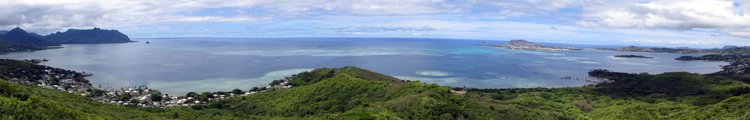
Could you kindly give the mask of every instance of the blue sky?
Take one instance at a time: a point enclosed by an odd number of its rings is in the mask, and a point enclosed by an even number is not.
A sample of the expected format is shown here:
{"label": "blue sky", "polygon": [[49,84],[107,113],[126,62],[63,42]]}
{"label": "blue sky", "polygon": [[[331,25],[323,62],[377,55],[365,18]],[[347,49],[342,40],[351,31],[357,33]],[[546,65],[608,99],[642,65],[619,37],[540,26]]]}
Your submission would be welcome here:
{"label": "blue sky", "polygon": [[38,33],[45,34],[70,28],[84,28],[99,27],[107,29],[117,29],[135,38],[184,37],[401,37],[483,39],[496,40],[525,39],[533,41],[581,44],[668,46],[673,47],[720,47],[726,45],[750,46],[750,2],[745,0],[204,0],[200,1],[182,0],[159,1],[147,0],[101,0],[97,1],[83,0],[0,0],[0,7],[8,9],[0,12],[0,28],[9,29],[17,26]]}

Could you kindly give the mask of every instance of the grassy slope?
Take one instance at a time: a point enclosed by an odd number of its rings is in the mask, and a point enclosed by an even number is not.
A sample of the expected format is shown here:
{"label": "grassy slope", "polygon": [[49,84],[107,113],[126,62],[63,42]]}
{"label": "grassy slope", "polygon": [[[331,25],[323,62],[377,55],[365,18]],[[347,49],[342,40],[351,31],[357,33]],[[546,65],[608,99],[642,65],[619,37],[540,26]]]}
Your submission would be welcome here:
{"label": "grassy slope", "polygon": [[244,97],[231,99],[220,105],[217,103],[209,108],[225,109],[247,114],[266,116],[288,116],[322,118],[344,118],[348,117],[363,118],[387,118],[428,119],[479,119],[500,118],[515,119],[532,118],[532,116],[538,116],[543,118],[549,116],[542,112],[529,110],[519,106],[511,105],[501,105],[487,98],[466,96],[450,93],[449,87],[417,82],[403,82],[397,79],[354,67],[347,67],[339,69],[321,69],[310,72],[318,76],[331,76],[311,84],[289,89],[285,89]]}
{"label": "grassy slope", "polygon": [[474,93],[495,99],[507,104],[515,104],[542,110],[549,110],[561,113],[569,113],[589,119],[744,119],[750,117],[750,94],[743,93],[733,94],[735,90],[748,87],[746,83],[730,80],[716,79],[697,74],[683,73],[666,73],[657,75],[647,75],[637,80],[625,80],[608,84],[602,84],[594,86],[545,89],[547,88],[527,89],[492,90],[479,90]]}
{"label": "grassy slope", "polygon": [[187,108],[153,109],[143,109],[134,107],[106,104],[91,100],[79,95],[70,94],[56,90],[16,84],[4,80],[0,80],[0,119],[95,119],[171,119],[175,118],[190,119],[198,118],[203,119],[242,117],[252,117],[250,116],[244,116],[230,112],[214,110],[206,110],[198,111]]}
{"label": "grassy slope", "polygon": [[[283,89],[215,102],[194,108],[146,109],[105,104],[90,100],[83,97],[54,90],[16,84],[0,80],[0,119],[56,119],[67,118],[74,119],[85,118],[118,119],[233,119],[251,118],[262,119],[349,119],[353,118],[366,119],[391,119],[395,118],[406,119],[738,119],[750,117],[750,94],[732,94],[735,89],[748,86],[744,83],[730,80],[715,79],[696,74],[676,73],[642,76],[641,80],[627,81],[588,87],[490,90],[476,90],[463,95],[450,93],[448,87],[418,82],[404,82],[394,78],[354,67],[346,67],[337,69],[319,69],[291,77],[291,83],[299,86],[288,89]],[[684,87],[658,87],[657,83],[679,85]],[[623,83],[635,87],[610,87],[614,85],[622,86]]]}

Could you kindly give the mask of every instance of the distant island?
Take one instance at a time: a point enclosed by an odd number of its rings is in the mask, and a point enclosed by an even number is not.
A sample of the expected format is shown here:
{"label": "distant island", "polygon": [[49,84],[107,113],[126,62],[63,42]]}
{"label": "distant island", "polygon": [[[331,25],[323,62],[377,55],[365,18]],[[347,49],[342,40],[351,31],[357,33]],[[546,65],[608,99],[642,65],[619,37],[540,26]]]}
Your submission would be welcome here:
{"label": "distant island", "polygon": [[59,44],[71,44],[94,43],[119,43],[132,42],[128,36],[116,30],[104,30],[99,28],[95,28],[86,30],[70,29],[64,32],[58,32],[45,36],[34,33],[30,33],[18,27],[11,30],[0,32],[0,54],[12,52],[31,51],[48,49],[53,48],[59,48]]}
{"label": "distant island", "polygon": [[663,53],[667,53],[690,54],[706,54],[704,55],[713,54],[721,54],[725,55],[736,54],[745,54],[750,53],[750,46],[745,46],[741,47],[735,46],[726,46],[722,48],[705,49],[701,49],[684,47],[669,48],[665,47],[647,47],[629,46],[625,46],[627,47],[617,48],[598,48],[596,49],[603,50],[613,51],[628,52],[644,52]]}
{"label": "distant island", "polygon": [[518,40],[511,40],[505,45],[493,45],[489,47],[493,47],[510,49],[514,49],[529,50],[548,51],[556,51],[575,50],[582,50],[581,48],[565,47],[561,47],[543,46],[536,43],[524,40],[520,40],[516,39]]}
{"label": "distant island", "polygon": [[652,57],[644,56],[640,55],[616,55],[613,57],[628,58],[654,58]]}

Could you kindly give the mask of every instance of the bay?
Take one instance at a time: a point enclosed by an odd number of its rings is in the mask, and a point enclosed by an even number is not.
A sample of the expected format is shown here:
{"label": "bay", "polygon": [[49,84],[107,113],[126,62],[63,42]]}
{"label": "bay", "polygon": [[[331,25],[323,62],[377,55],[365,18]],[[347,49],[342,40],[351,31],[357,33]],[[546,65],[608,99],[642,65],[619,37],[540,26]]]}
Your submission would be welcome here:
{"label": "bay", "polygon": [[[226,91],[236,88],[246,90],[252,87],[264,86],[273,80],[316,68],[331,67],[356,66],[404,79],[421,81],[451,86],[460,86],[484,88],[553,87],[578,86],[587,84],[579,81],[560,79],[562,77],[585,77],[590,69],[604,69],[623,72],[641,72],[656,73],[684,71],[698,73],[709,73],[718,71],[725,62],[681,61],[674,60],[679,54],[657,53],[626,53],[588,49],[580,51],[538,51],[512,50],[482,46],[487,45],[504,44],[504,41],[413,38],[235,38],[181,38],[179,39],[133,39],[140,42],[113,44],[68,44],[59,49],[5,54],[0,57],[14,59],[49,59],[43,65],[91,73],[95,75],[87,78],[95,84],[107,88],[114,88],[145,85],[167,93],[181,95],[189,91]],[[654,57],[653,59],[621,58],[611,57],[619,54],[633,54]]]}

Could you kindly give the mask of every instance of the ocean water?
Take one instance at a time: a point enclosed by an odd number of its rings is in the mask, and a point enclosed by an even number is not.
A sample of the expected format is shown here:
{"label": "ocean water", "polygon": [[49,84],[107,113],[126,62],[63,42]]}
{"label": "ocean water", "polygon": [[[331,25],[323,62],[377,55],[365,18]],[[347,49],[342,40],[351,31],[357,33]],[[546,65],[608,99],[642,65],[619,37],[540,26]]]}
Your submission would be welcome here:
{"label": "ocean water", "polygon": [[[404,79],[421,81],[451,86],[461,86],[485,88],[552,87],[579,86],[587,84],[574,80],[559,79],[564,76],[585,77],[590,69],[606,69],[623,72],[642,72],[655,73],[684,71],[698,73],[709,73],[718,71],[725,62],[685,61],[673,60],[681,54],[653,53],[624,53],[589,49],[580,51],[564,51],[550,52],[515,50],[477,46],[482,45],[504,44],[504,41],[457,40],[444,39],[370,38],[250,38],[242,39],[195,38],[191,39],[133,39],[140,42],[115,44],[76,44],[64,45],[61,49],[5,54],[0,57],[15,59],[49,59],[44,65],[92,73],[95,75],[87,78],[95,84],[107,88],[113,88],[144,85],[172,94],[183,94],[190,91],[226,91],[236,88],[245,90],[257,86],[265,86],[270,81],[301,72],[323,67],[356,66]],[[655,57],[652,59],[622,58],[611,57],[619,54],[634,54]],[[145,44],[146,40],[152,44]]]}

